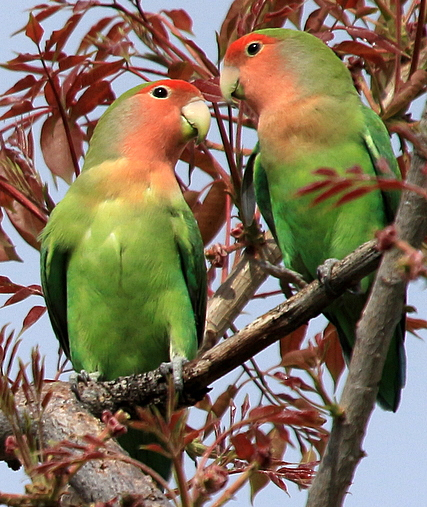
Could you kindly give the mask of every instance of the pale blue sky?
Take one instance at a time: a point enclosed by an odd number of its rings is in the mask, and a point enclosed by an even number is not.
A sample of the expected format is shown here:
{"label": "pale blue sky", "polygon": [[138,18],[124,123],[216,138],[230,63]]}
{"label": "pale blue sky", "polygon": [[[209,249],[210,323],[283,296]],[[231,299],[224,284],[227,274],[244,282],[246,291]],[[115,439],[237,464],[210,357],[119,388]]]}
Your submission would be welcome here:
{"label": "pale blue sky", "polygon": [[[388,507],[417,506],[427,505],[427,474],[426,470],[427,440],[426,424],[427,416],[427,378],[425,374],[426,343],[408,335],[406,348],[408,359],[407,385],[403,393],[402,402],[397,414],[386,413],[377,407],[372,417],[364,446],[367,456],[362,460],[345,503],[346,507],[360,507],[384,505]],[[142,3],[147,11],[155,11],[161,8],[185,8],[194,19],[194,29],[198,42],[213,60],[216,55],[215,34],[229,6],[229,0],[202,1],[190,0],[150,0]],[[11,59],[14,51],[34,51],[31,42],[21,35],[10,38],[10,34],[24,25],[29,16],[24,10],[39,2],[28,0],[15,0],[2,9],[0,57],[1,62]],[[47,354],[48,374],[54,374],[57,344],[47,318],[23,335],[22,358],[27,361],[29,348],[39,343],[42,354]],[[39,283],[38,264],[38,253],[17,240],[18,252],[24,260],[24,264],[13,262],[0,265],[0,274],[5,275],[20,283]],[[293,507],[302,507],[305,503],[306,495],[290,485],[291,499],[272,484],[255,499],[255,506],[272,505],[289,505]],[[23,318],[30,307],[41,302],[35,300],[7,309],[0,309],[0,326],[11,321],[11,326],[19,329]],[[0,464],[0,491],[19,492],[23,489],[22,474],[7,471],[4,464]],[[277,297],[251,305],[239,320],[239,326],[244,325],[279,302],[281,298]],[[418,308],[420,317],[427,318],[425,284],[420,282],[410,290],[409,302]],[[4,91],[16,81],[17,75],[0,68],[0,91]],[[246,488],[229,505],[242,507],[250,505],[249,494]],[[272,346],[260,359],[261,363],[271,364],[277,353],[277,346]],[[231,374],[219,384],[224,386],[226,381],[232,382],[237,374]],[[40,170],[42,166],[41,157],[38,157]],[[427,334],[421,333],[425,339]],[[419,117],[419,111],[414,115]]]}

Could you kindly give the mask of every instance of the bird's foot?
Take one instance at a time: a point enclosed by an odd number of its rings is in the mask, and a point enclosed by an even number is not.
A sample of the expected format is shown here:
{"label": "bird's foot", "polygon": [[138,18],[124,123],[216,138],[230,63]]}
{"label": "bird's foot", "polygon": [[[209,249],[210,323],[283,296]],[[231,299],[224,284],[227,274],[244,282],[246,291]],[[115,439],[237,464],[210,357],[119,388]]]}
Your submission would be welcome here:
{"label": "bird's foot", "polygon": [[90,381],[94,382],[98,382],[101,376],[101,373],[97,371],[89,373],[84,370],[79,371],[81,372],[72,372],[69,377],[69,381],[77,383],[78,382],[89,383]]}
{"label": "bird's foot", "polygon": [[161,373],[165,376],[172,373],[175,390],[178,393],[182,393],[184,384],[183,381],[183,367],[188,361],[187,359],[181,356],[174,356],[171,362],[165,362],[160,364],[159,369]]}
{"label": "bird's foot", "polygon": [[[331,273],[334,266],[339,260],[334,258],[329,258],[324,261],[324,263],[317,268],[317,275],[319,282],[323,284],[327,292],[332,296],[336,296],[337,294],[332,288],[330,284]],[[355,295],[359,295],[363,293],[360,282],[349,288],[345,291]]]}
{"label": "bird's foot", "polygon": [[328,294],[333,295],[331,296],[336,296],[337,294],[332,288],[330,284],[331,273],[334,266],[339,260],[335,258],[330,258],[325,260],[323,264],[319,265],[317,269],[317,277],[319,282],[323,284]]}
{"label": "bird's foot", "polygon": [[307,283],[303,278],[301,274],[295,271],[289,269],[282,266],[278,266],[274,265],[267,261],[263,260],[257,260],[262,270],[274,277],[280,280],[280,282],[290,283],[301,289],[305,287]]}
{"label": "bird's foot", "polygon": [[94,382],[98,382],[101,376],[100,372],[93,372],[89,373],[84,370],[79,371],[81,372],[72,372],[69,377],[69,381],[71,386],[71,391],[76,395],[77,399],[80,399],[80,394],[78,388],[78,383],[81,382],[85,383],[87,385],[90,381]]}

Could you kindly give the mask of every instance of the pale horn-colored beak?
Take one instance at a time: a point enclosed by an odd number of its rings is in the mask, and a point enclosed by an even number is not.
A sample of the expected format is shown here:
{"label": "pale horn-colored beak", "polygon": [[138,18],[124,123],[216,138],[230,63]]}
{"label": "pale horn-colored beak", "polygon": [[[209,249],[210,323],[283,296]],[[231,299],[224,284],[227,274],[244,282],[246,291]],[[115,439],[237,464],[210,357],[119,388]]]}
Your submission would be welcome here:
{"label": "pale horn-colored beak", "polygon": [[233,99],[239,99],[244,98],[244,94],[239,82],[240,72],[238,68],[233,66],[229,66],[225,65],[221,71],[220,80],[220,86],[221,92],[223,96],[228,103],[233,103]]}
{"label": "pale horn-colored beak", "polygon": [[190,137],[195,137],[198,144],[204,140],[209,130],[211,118],[210,112],[208,107],[202,99],[196,98],[187,103],[181,110],[181,115],[185,124],[191,127],[192,131],[190,131]]}

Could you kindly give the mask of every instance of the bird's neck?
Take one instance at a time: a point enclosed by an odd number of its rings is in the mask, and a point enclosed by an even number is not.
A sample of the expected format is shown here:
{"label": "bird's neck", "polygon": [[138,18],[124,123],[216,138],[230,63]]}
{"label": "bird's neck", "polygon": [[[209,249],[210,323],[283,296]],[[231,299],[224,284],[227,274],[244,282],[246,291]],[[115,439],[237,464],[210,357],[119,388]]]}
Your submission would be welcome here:
{"label": "bird's neck", "polygon": [[348,97],[338,97],[326,95],[311,95],[291,102],[287,100],[283,103],[277,103],[261,111],[258,127],[258,133],[262,151],[269,154],[272,159],[292,162],[299,157],[304,157],[340,144],[341,140],[360,131],[361,113],[357,98],[352,95]]}
{"label": "bird's neck", "polygon": [[145,200],[150,197],[153,201],[166,202],[173,201],[182,194],[174,172],[174,165],[167,161],[151,160],[144,159],[143,161],[129,157],[122,157],[115,160],[103,162],[100,166],[97,166],[89,170],[101,173],[97,179],[100,192],[103,196],[112,199],[122,199],[129,203],[137,203],[141,202],[143,195]]}

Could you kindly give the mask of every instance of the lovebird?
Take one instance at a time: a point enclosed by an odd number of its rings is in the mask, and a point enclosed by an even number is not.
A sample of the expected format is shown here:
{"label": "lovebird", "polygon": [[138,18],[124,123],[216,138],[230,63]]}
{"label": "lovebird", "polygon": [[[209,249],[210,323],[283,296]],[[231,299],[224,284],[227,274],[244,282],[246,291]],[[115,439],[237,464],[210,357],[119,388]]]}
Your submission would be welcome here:
{"label": "lovebird", "polygon": [[[194,138],[200,143],[207,134],[210,123],[210,112],[200,92],[191,84],[178,80],[162,80],[135,87],[118,98],[101,116],[92,135],[82,172],[53,211],[41,236],[41,281],[51,322],[62,348],[76,371],[96,372],[102,380],[151,371],[164,362],[172,362],[175,377],[180,375],[183,362],[194,358],[203,335],[206,309],[206,271],[203,242],[195,219],[184,199],[174,169],[182,150]],[[167,478],[170,473],[170,462],[159,454],[138,449],[140,443],[153,443],[145,434],[131,429],[119,441],[133,457],[142,461]]]}
{"label": "lovebird", "polygon": [[[359,198],[334,208],[334,198],[311,207],[312,195],[298,195],[296,191],[317,180],[313,172],[321,168],[331,168],[341,175],[357,165],[365,174],[376,177],[385,161],[394,175],[398,176],[398,168],[387,130],[379,117],[369,108],[363,105],[353,83],[351,75],[344,63],[320,40],[314,36],[304,32],[278,28],[255,31],[233,42],[226,51],[220,84],[223,96],[230,102],[233,98],[245,100],[258,116],[257,132],[259,141],[253,166],[253,184],[258,205],[282,252],[285,266],[302,274],[307,281],[317,278],[319,266],[329,259],[341,259],[363,243],[373,238],[375,233],[392,221],[398,205],[398,193],[372,191]],[[355,339],[355,330],[373,280],[373,275],[363,279],[357,294],[346,293],[326,309],[325,316],[336,326],[345,358],[349,362]],[[404,339],[405,319],[404,315],[395,331],[382,374],[377,401],[384,409],[394,411],[398,408],[401,391],[405,381],[405,366]]]}

